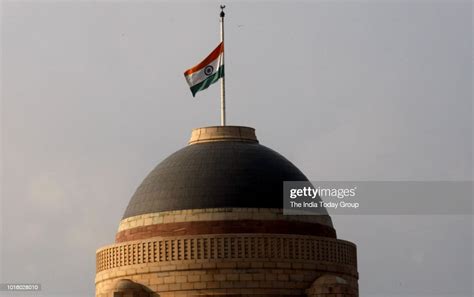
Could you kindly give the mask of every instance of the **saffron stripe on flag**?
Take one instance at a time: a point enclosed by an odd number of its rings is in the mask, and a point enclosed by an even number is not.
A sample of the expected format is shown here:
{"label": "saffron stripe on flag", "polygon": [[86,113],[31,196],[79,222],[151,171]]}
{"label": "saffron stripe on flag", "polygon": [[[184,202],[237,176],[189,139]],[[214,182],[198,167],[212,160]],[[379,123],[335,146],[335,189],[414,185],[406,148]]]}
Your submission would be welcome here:
{"label": "saffron stripe on flag", "polygon": [[197,65],[189,69],[184,72],[184,75],[187,76],[201,69],[212,62],[213,60],[217,59],[222,52],[223,52],[224,48],[223,42],[221,42],[204,60]]}

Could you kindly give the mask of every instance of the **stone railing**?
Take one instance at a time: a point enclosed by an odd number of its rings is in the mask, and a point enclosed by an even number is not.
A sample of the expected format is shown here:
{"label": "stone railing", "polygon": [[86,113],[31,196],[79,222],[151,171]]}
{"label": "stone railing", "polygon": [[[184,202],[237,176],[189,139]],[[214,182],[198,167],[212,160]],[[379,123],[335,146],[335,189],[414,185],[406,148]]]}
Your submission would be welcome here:
{"label": "stone railing", "polygon": [[122,266],[173,261],[200,260],[218,260],[263,259],[300,260],[314,262],[327,262],[357,267],[356,249],[355,245],[346,241],[328,238],[307,236],[285,235],[240,234],[238,235],[212,235],[169,237],[160,237],[137,241],[132,241],[105,247],[98,250],[96,256],[96,264],[97,272]]}

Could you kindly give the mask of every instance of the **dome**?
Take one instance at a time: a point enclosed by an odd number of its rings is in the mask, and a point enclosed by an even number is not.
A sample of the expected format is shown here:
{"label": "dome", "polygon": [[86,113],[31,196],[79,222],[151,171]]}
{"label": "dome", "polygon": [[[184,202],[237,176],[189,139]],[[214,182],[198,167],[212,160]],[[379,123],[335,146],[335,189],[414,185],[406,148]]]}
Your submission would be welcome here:
{"label": "dome", "polygon": [[135,192],[118,227],[114,244],[103,247],[96,252],[96,296],[129,295],[138,296],[222,296],[226,295],[243,296],[331,296],[338,292],[350,296],[357,296],[357,256],[355,244],[338,239],[330,217],[327,213],[318,215],[288,215],[283,209],[283,181],[307,181],[305,175],[283,156],[259,143],[252,128],[231,126],[221,126],[195,129],[187,146],[170,155],[152,170]]}
{"label": "dome", "polygon": [[255,133],[253,128],[232,126],[218,127],[196,128],[192,134],[190,144],[169,156],[152,170],[137,189],[125,211],[124,218],[150,213],[166,211],[190,209],[217,208],[283,208],[282,196],[283,190],[283,181],[307,181],[306,177],[300,170],[284,157],[278,153],[258,143]]}

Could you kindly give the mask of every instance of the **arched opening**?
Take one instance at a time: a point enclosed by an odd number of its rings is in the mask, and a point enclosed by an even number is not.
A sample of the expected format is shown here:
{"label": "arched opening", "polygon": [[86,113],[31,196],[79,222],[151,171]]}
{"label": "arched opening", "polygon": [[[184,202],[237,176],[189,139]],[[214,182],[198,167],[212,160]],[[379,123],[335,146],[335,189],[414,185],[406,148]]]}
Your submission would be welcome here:
{"label": "arched opening", "polygon": [[352,297],[358,297],[358,289],[356,285],[348,281],[344,278],[337,275],[328,274],[321,276],[314,281],[310,288],[306,290],[307,297],[327,297],[331,296]]}
{"label": "arched opening", "polygon": [[128,279],[122,279],[117,282],[117,283],[113,292],[113,293],[112,297],[157,297],[158,295],[152,292],[146,287],[140,284]]}

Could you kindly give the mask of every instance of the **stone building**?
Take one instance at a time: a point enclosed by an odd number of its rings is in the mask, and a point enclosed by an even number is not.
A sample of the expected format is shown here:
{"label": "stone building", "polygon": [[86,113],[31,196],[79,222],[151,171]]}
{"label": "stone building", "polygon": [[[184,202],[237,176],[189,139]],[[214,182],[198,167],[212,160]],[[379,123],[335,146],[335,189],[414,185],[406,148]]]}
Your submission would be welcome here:
{"label": "stone building", "polygon": [[114,244],[100,248],[97,252],[96,297],[181,296],[299,296],[329,297],[358,296],[358,279],[356,249],[354,244],[337,238],[331,219],[328,215],[312,216],[284,216],[282,209],[283,181],[307,181],[305,175],[283,156],[259,143],[252,128],[233,126],[218,126],[194,129],[188,146],[172,154],[152,170],[133,195],[120,223]]}

